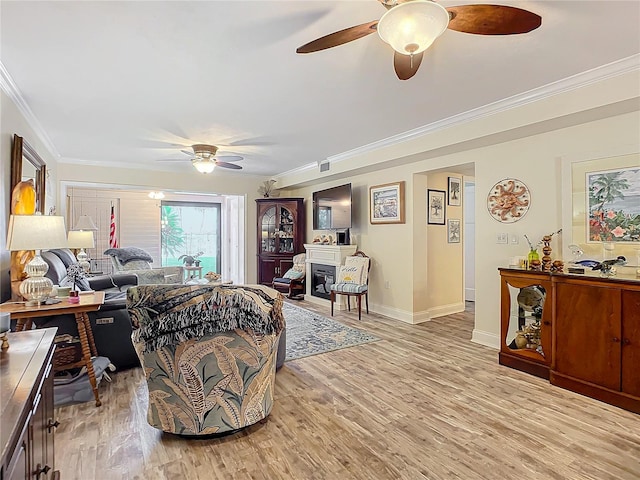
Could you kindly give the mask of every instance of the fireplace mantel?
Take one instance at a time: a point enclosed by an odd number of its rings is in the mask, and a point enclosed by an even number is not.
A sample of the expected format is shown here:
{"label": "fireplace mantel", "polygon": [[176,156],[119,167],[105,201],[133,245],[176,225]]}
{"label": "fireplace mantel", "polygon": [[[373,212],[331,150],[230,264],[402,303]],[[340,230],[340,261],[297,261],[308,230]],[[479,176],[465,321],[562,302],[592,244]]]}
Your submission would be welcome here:
{"label": "fireplace mantel", "polygon": [[[337,245],[315,244],[304,244],[306,252],[306,285],[305,300],[326,306],[329,301],[312,295],[312,276],[311,265],[314,264],[331,266],[336,267],[336,274],[339,266],[343,265],[345,257],[352,255],[357,251],[357,245]],[[346,309],[346,303],[344,300],[344,296],[340,295],[335,305],[339,310]]]}

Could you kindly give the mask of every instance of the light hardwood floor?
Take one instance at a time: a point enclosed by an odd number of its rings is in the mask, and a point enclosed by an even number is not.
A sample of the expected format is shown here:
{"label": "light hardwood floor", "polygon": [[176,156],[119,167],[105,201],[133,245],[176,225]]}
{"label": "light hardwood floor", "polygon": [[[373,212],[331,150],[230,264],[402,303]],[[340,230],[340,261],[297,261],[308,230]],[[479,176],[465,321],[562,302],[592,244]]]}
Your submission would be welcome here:
{"label": "light hardwood floor", "polygon": [[[159,432],[146,423],[146,388],[141,368],[113,374],[113,382],[100,384],[103,407],[95,408],[93,402],[56,409],[61,424],[56,435],[56,465],[65,480],[116,479],[300,479],[488,479],[583,479],[640,480],[640,416],[559,388],[544,380],[498,365],[496,350],[470,343],[473,316],[472,305],[466,313],[439,318],[415,327],[371,313],[358,322],[356,313],[336,313],[335,319],[375,334],[381,341],[287,362],[277,375],[274,407],[266,422],[222,439],[188,440]],[[329,311],[303,301],[294,303],[328,315]]]}

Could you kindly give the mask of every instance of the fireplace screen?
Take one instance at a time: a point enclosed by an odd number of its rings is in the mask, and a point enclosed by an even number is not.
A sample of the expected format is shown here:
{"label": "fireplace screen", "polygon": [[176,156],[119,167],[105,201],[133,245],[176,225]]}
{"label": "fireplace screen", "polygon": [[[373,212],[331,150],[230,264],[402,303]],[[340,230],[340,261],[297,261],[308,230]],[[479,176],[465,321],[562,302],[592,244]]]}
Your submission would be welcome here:
{"label": "fireplace screen", "polygon": [[336,268],[335,266],[331,266],[319,264],[311,264],[311,279],[312,283],[311,288],[311,294],[314,296],[326,299],[330,299],[330,286],[335,282]]}

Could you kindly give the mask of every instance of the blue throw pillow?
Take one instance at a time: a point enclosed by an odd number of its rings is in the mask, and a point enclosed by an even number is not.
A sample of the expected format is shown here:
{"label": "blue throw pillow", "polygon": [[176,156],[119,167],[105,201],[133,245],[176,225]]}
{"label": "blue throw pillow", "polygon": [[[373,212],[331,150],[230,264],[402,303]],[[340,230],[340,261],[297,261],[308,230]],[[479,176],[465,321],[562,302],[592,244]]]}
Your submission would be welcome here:
{"label": "blue throw pillow", "polygon": [[284,275],[283,278],[286,278],[296,280],[302,279],[305,275],[305,272],[301,271],[294,270],[294,268],[290,268]]}

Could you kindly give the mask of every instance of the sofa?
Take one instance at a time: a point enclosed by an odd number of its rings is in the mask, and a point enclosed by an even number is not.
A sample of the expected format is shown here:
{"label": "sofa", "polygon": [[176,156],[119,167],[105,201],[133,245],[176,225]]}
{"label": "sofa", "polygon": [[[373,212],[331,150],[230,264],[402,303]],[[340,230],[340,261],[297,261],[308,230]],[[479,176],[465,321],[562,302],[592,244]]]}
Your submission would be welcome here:
{"label": "sofa", "polygon": [[[126,309],[126,291],[129,287],[137,285],[138,277],[132,274],[113,274],[96,276],[81,280],[78,285],[81,290],[105,291],[105,301],[100,310],[88,314],[98,354],[109,358],[112,364],[121,370],[139,365],[139,361],[131,340],[132,327],[129,315]],[[55,285],[63,285],[67,283],[65,278],[68,266],[77,262],[70,249],[53,249],[41,252],[42,257],[49,267],[46,276],[52,280]],[[77,336],[77,329],[74,315],[55,315],[38,319],[35,322],[38,327],[58,327],[58,335],[68,334],[72,336]]]}
{"label": "sofa", "polygon": [[148,394],[147,420],[150,425],[168,433],[198,437],[232,433],[268,417],[273,405],[276,364],[280,336],[285,326],[282,311],[282,295],[268,286],[260,285],[140,285],[127,290],[127,305],[134,329],[132,339],[146,375]]}
{"label": "sofa", "polygon": [[179,266],[171,266],[152,268],[153,258],[145,251],[136,247],[123,247],[121,248],[110,248],[103,252],[111,258],[113,271],[119,273],[130,273],[138,275],[138,285],[149,284],[179,284],[183,283],[183,267]]}

